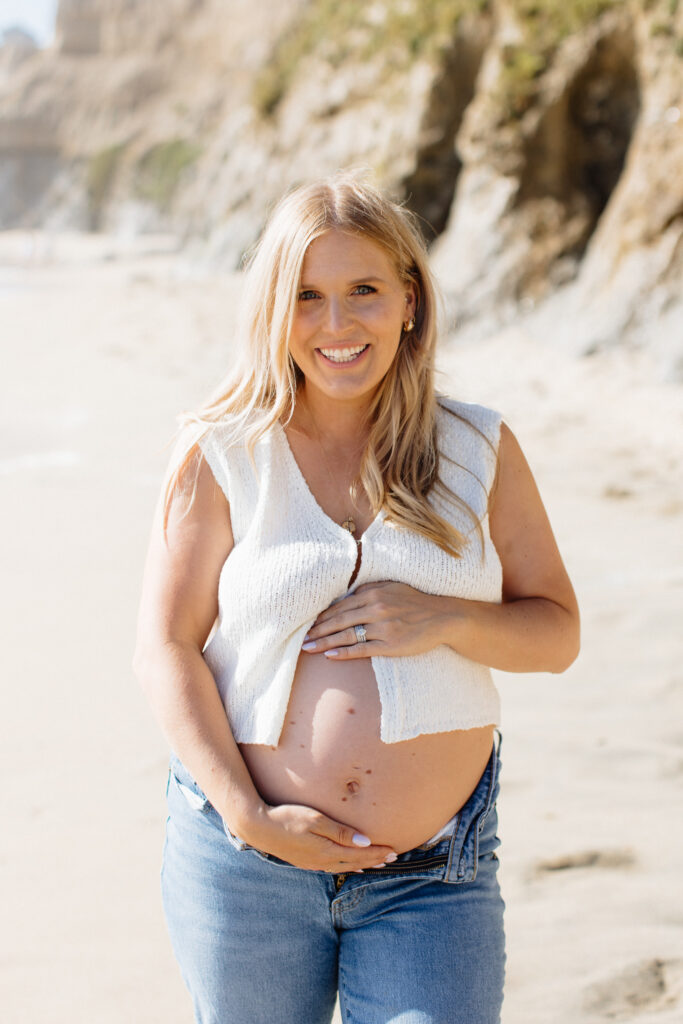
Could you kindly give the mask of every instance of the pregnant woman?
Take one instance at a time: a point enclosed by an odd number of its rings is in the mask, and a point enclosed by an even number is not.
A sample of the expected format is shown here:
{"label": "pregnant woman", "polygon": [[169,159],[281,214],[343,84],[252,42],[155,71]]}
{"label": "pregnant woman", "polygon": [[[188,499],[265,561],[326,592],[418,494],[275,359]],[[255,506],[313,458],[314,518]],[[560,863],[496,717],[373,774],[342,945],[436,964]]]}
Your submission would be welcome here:
{"label": "pregnant woman", "polygon": [[185,416],[154,522],[144,579],[135,669],[173,751],[168,782],[169,813],[162,871],[163,900],[172,942],[200,1024],[322,1024],[331,1020],[337,994],[346,1024],[494,1024],[499,1020],[504,978],[503,904],[498,887],[496,799],[499,781],[499,699],[489,670],[562,672],[576,657],[579,631],[576,601],[530,470],[512,432],[491,409],[440,396],[434,391],[435,297],[424,246],[409,214],[362,180],[341,176],[287,194],[274,212],[247,269],[238,334],[240,363],[197,414]]}

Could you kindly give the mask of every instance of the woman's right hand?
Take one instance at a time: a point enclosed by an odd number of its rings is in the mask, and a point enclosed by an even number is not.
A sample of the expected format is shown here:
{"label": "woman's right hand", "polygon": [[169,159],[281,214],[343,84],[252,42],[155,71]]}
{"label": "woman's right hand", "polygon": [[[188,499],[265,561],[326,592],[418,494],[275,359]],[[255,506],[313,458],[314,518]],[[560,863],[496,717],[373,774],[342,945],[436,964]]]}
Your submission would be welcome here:
{"label": "woman's right hand", "polygon": [[337,821],[311,807],[294,804],[284,804],[274,806],[264,805],[258,826],[254,831],[254,838],[245,838],[246,842],[263,852],[268,853],[299,868],[336,873],[356,871],[389,863],[396,859],[396,854],[391,847],[383,845],[372,845],[369,839],[355,831],[352,827]]}

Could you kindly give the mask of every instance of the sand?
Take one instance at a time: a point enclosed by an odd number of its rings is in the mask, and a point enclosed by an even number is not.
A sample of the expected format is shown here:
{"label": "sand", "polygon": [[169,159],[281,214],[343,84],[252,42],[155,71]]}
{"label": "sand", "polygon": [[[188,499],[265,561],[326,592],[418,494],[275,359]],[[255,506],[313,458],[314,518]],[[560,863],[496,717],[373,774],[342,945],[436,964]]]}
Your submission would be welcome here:
{"label": "sand", "polygon": [[[198,403],[231,360],[230,329],[240,278],[203,272],[176,255],[173,238],[122,239],[0,233],[0,338],[3,358],[0,453],[3,514],[1,611],[4,628],[0,750],[2,785],[0,978],[3,1021],[49,1024],[191,1024],[191,1009],[164,930],[158,879],[163,836],[166,747],[130,671],[140,582],[150,524],[177,412]],[[683,848],[683,485],[683,405],[680,387],[658,383],[647,354],[618,351],[579,358],[558,351],[551,338],[533,339],[511,329],[485,343],[444,348],[441,360],[451,394],[500,407],[528,454],[579,597],[583,616],[583,654],[565,675],[497,675],[503,701],[501,879],[507,904],[508,976],[503,1024],[592,1024],[615,1019],[670,1024],[683,1020],[683,888],[677,870]]]}

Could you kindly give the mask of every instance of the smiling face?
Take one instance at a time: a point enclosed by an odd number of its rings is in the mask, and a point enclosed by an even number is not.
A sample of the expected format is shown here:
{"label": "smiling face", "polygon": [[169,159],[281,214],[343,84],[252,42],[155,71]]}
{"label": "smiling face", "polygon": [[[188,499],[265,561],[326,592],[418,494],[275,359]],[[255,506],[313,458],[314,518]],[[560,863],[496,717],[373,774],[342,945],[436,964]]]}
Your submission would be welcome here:
{"label": "smiling face", "polygon": [[308,248],[304,259],[295,315],[289,342],[290,353],[305,377],[307,393],[318,392],[320,397],[349,402],[369,400],[389,369],[399,347],[403,325],[415,313],[415,289],[401,280],[390,256],[381,246],[368,238],[333,229],[315,239]]}

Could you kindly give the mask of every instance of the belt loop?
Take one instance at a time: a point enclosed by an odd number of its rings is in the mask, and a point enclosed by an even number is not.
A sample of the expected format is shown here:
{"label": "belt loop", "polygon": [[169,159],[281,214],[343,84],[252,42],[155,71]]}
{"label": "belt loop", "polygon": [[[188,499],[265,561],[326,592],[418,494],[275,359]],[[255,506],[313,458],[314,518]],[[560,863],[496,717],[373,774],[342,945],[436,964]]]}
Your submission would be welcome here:
{"label": "belt loop", "polygon": [[492,768],[491,791],[493,792],[498,784],[499,786],[500,774],[500,769],[501,765],[500,760],[500,755],[503,739],[502,732],[496,727],[494,731],[498,738],[497,747],[494,739],[492,758]]}
{"label": "belt loop", "polygon": [[[478,850],[479,826],[487,816],[493,805],[499,780],[499,760],[502,743],[502,732],[495,727],[498,740],[496,745],[495,735],[488,764],[473,794],[456,816],[456,827],[453,832],[444,874],[444,882],[456,883],[473,880],[476,876]],[[478,791],[485,786],[484,795]]]}
{"label": "belt loop", "polygon": [[457,872],[460,861],[462,845],[462,841],[456,842],[459,838],[462,815],[461,810],[457,815],[456,826],[451,837],[448,852],[448,858],[444,870],[443,879],[447,882],[453,882],[457,880]]}

